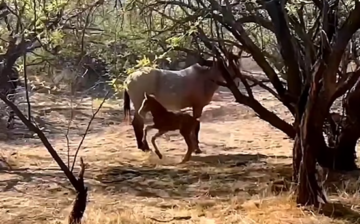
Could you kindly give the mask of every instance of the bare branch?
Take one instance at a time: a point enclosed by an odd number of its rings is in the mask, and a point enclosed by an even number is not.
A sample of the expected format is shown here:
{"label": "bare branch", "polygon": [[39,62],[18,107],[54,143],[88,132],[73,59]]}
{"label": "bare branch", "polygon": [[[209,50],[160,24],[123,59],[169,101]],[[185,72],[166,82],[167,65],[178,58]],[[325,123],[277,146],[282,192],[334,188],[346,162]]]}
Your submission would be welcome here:
{"label": "bare branch", "polygon": [[281,6],[279,2],[276,1],[266,2],[265,7],[273,21],[275,28],[275,32],[278,43],[280,46],[280,52],[283,58],[287,58],[284,61],[287,68],[287,73],[286,77],[288,82],[289,90],[293,97],[298,97],[301,92],[301,79],[299,67],[298,60],[296,52],[292,43],[292,37],[291,37],[288,25],[287,26],[285,15]]}
{"label": "bare branch", "polygon": [[74,156],[73,164],[72,165],[71,172],[73,171],[77,156],[80,149],[84,141],[87,134],[90,129],[92,122],[93,121],[100,110],[105,102],[110,92],[108,91],[103,99],[103,100],[95,112],[90,119],[90,121],[88,123],[87,127],[79,144],[77,148],[76,152]]}
{"label": "bare branch", "polygon": [[237,20],[236,21],[236,22],[241,24],[244,23],[254,23],[258,24],[271,31],[274,32],[274,27],[271,21],[268,20],[260,16],[252,15],[246,15],[248,16],[243,16],[243,17]]}

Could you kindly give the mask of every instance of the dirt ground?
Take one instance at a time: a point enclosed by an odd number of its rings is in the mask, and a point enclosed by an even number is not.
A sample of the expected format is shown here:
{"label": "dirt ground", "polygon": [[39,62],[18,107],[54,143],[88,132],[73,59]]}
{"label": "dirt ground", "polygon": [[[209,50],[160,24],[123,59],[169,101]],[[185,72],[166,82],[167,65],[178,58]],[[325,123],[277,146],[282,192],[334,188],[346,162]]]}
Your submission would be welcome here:
{"label": "dirt ground", "polygon": [[[89,188],[88,205],[84,219],[87,224],[156,223],[161,220],[170,223],[228,224],[235,223],[253,224],[338,223],[360,223],[360,198],[358,191],[358,174],[338,174],[329,179],[326,184],[326,191],[332,203],[324,214],[296,207],[293,189],[290,185],[292,140],[255,116],[254,112],[247,108],[234,102],[231,93],[219,91],[203,114],[200,135],[200,146],[204,153],[200,155],[193,155],[191,161],[182,165],[177,164],[185,154],[186,148],[184,141],[177,132],[168,134],[169,139],[161,138],[156,141],[165,159],[159,160],[154,154],[141,152],[137,147],[131,125],[122,122],[121,100],[109,100],[95,119],[79,153],[88,166],[85,173],[86,184]],[[4,162],[0,163],[0,209],[1,223],[18,224],[64,223],[74,198],[74,193],[69,183],[40,141],[23,131],[21,125],[17,123],[16,136],[2,136],[0,150]],[[34,116],[61,157],[67,163],[68,145],[72,159],[92,114],[92,108],[96,108],[102,100],[80,99],[74,100],[77,104],[69,131],[69,144],[67,144],[65,134],[71,118],[71,105],[69,97],[36,93],[32,95]],[[281,104],[264,93],[257,92],[258,99],[269,109],[291,122],[290,115]],[[75,167],[75,172],[79,171],[78,162]],[[153,135],[155,131],[150,131],[149,136]]]}

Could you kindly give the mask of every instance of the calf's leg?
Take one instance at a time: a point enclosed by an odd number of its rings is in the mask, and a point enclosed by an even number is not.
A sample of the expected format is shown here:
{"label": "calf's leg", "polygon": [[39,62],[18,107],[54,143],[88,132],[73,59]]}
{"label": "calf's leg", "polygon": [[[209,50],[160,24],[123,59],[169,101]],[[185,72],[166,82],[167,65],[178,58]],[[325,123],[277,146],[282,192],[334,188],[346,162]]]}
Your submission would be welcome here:
{"label": "calf's leg", "polygon": [[155,153],[158,155],[159,159],[162,159],[163,156],[162,155],[158,149],[156,144],[155,142],[156,138],[157,138],[164,134],[165,133],[167,133],[163,131],[159,131],[152,137],[151,141],[155,150]]}

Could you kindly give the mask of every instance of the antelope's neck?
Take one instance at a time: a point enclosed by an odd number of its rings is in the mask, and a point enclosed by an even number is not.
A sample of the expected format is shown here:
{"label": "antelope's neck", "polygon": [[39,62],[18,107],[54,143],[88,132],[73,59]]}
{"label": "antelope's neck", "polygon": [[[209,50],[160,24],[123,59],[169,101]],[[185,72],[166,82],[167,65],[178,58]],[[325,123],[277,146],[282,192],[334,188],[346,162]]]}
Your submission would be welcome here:
{"label": "antelope's neck", "polygon": [[152,109],[150,111],[153,117],[157,116],[161,116],[167,114],[168,111],[161,105],[158,106],[154,108],[150,108]]}

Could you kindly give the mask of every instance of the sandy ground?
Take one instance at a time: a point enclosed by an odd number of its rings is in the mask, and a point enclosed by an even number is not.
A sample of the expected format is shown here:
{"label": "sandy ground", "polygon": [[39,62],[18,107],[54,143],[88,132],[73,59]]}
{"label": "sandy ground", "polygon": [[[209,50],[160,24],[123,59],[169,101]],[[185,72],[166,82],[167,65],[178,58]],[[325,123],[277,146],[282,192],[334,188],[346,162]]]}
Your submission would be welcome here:
{"label": "sandy ground", "polygon": [[[89,223],[159,223],[154,219],[169,221],[168,223],[287,223],[355,223],[360,220],[357,212],[360,201],[356,191],[358,182],[356,177],[347,177],[345,181],[328,191],[329,197],[342,204],[347,214],[333,212],[331,217],[302,209],[296,207],[292,189],[289,183],[291,176],[291,159],[292,141],[283,134],[255,116],[253,111],[236,103],[230,92],[218,92],[203,114],[200,135],[200,146],[204,153],[200,155],[194,155],[188,163],[181,165],[177,164],[186,152],[185,142],[177,132],[169,133],[170,139],[160,138],[157,143],[165,159],[159,160],[154,154],[141,152],[137,147],[131,125],[122,122],[122,115],[120,99],[107,102],[94,121],[79,154],[88,165],[85,175],[86,184],[89,188],[89,201],[84,220]],[[72,187],[39,140],[29,137],[18,123],[17,136],[3,137],[0,147],[3,158],[12,167],[0,169],[0,209],[1,223],[13,224],[18,223],[62,223],[66,218],[74,198]],[[43,94],[32,95],[34,115],[52,144],[67,164],[69,147],[71,161],[92,114],[92,108],[99,105],[100,100],[91,101],[91,99],[76,100],[78,109],[74,110],[74,118],[70,126],[68,147],[65,135],[71,115],[70,98]],[[257,92],[258,99],[269,109],[291,122],[289,114],[280,103],[264,93]],[[149,136],[153,135],[155,131],[150,131]],[[75,172],[79,170],[77,162]]]}

